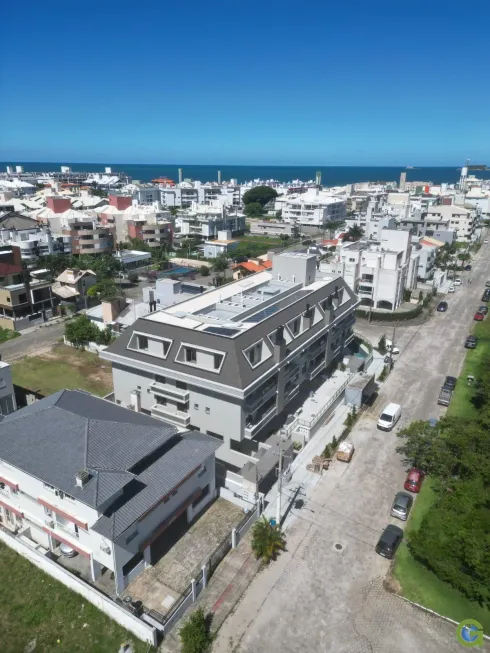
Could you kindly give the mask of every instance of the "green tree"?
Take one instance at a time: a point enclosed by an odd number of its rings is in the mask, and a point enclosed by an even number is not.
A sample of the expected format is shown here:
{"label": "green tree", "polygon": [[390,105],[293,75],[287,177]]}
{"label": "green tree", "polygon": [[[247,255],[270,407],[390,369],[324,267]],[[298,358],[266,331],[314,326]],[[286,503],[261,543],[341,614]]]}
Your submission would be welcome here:
{"label": "green tree", "polygon": [[205,653],[210,648],[212,641],[212,636],[210,632],[210,618],[206,616],[202,608],[199,608],[191,614],[182,627],[179,633],[182,645],[182,653]]}
{"label": "green tree", "polygon": [[68,341],[78,347],[82,346],[88,342],[95,341],[98,334],[99,329],[90,321],[86,315],[82,315],[67,323],[65,327],[65,336]]}
{"label": "green tree", "polygon": [[121,297],[122,293],[120,287],[115,284],[112,280],[105,279],[95,284],[88,289],[87,294],[88,297],[96,297],[101,300],[109,300]]}
{"label": "green tree", "polygon": [[267,564],[272,560],[275,560],[280,553],[285,550],[286,544],[283,532],[278,524],[272,525],[266,517],[262,515],[262,518],[255,523],[252,530],[252,549],[256,558],[261,559]]}
{"label": "green tree", "polygon": [[328,234],[328,238],[329,240],[333,239],[335,232],[336,231],[345,225],[345,221],[343,220],[333,221],[333,220],[326,223],[324,231],[329,233]]}
{"label": "green tree", "polygon": [[282,210],[277,210],[279,211],[276,211],[275,215],[276,219],[281,220],[282,218]]}
{"label": "green tree", "polygon": [[260,203],[256,202],[255,202],[245,205],[244,212],[246,216],[251,217],[259,217],[263,215],[264,211],[263,212],[263,207]]}
{"label": "green tree", "polygon": [[210,272],[208,266],[204,265],[201,265],[199,269],[199,274],[202,276],[209,276]]}
{"label": "green tree", "polygon": [[257,186],[246,191],[243,197],[243,202],[245,206],[254,203],[258,203],[263,207],[278,196],[277,192],[274,188],[264,185],[260,186]]}
{"label": "green tree", "polygon": [[412,291],[409,289],[404,289],[403,298],[404,298],[404,302],[409,302],[411,298],[412,294]]}
{"label": "green tree", "polygon": [[364,235],[364,231],[359,225],[355,225],[351,227],[348,230],[344,239],[347,241],[358,241]]}
{"label": "green tree", "polygon": [[135,271],[130,271],[128,274],[128,281],[131,283],[137,283],[139,278],[138,275],[139,274]]}
{"label": "green tree", "polygon": [[220,275],[224,274],[224,273],[228,268],[229,263],[226,254],[222,254],[214,259],[212,266],[213,271]]}

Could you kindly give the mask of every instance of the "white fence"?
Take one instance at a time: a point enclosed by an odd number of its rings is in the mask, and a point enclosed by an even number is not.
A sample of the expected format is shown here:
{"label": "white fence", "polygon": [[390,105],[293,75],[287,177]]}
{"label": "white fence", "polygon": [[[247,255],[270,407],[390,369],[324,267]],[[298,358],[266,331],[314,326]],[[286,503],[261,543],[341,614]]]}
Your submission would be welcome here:
{"label": "white fence", "polygon": [[8,534],[0,529],[0,540],[13,549],[43,571],[81,595],[119,624],[140,639],[149,643],[156,647],[158,642],[156,629],[145,623],[117,604],[93,587],[78,578],[53,561],[41,554],[22,542],[14,536]]}

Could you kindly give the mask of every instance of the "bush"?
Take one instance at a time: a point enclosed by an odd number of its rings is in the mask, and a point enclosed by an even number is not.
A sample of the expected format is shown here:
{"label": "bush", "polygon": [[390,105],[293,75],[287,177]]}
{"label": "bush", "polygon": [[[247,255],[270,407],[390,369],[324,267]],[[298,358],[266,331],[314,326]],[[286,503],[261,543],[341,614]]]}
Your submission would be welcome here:
{"label": "bush", "polygon": [[418,301],[421,302],[423,301],[423,298],[424,296],[422,291],[419,292],[419,297]]}
{"label": "bush", "polygon": [[198,269],[200,275],[203,276],[209,276],[210,272],[209,268],[207,266],[203,265],[204,266],[200,266],[199,271]]}
{"label": "bush", "polygon": [[378,350],[382,355],[386,354],[386,337],[384,334],[380,339],[378,345]]}
{"label": "bush", "polygon": [[[391,322],[406,321],[418,317],[422,312],[422,306],[418,306],[412,310],[406,311],[399,313],[380,313],[372,311],[371,319],[374,321],[387,322]],[[369,317],[369,312],[363,309],[356,309],[356,317],[366,319]]]}
{"label": "bush", "polygon": [[294,451],[298,451],[302,449],[302,443],[299,441],[294,441],[293,444],[293,449]]}
{"label": "bush", "polygon": [[137,283],[139,278],[137,272],[133,271],[130,271],[128,274],[128,281],[131,283]]}
{"label": "bush", "polygon": [[330,444],[327,444],[324,449],[322,453],[322,456],[325,458],[331,458],[332,454],[332,449]]}
{"label": "bush", "polygon": [[380,382],[382,382],[386,379],[388,375],[389,369],[388,365],[384,365],[383,369],[378,378],[379,383]]}
{"label": "bush", "polygon": [[210,648],[212,641],[212,637],[210,631],[210,619],[206,617],[202,608],[199,608],[187,619],[180,631],[180,637],[182,644],[182,653],[204,653]]}
{"label": "bush", "polygon": [[405,289],[404,292],[404,302],[410,302],[412,294],[412,291],[408,289]]}

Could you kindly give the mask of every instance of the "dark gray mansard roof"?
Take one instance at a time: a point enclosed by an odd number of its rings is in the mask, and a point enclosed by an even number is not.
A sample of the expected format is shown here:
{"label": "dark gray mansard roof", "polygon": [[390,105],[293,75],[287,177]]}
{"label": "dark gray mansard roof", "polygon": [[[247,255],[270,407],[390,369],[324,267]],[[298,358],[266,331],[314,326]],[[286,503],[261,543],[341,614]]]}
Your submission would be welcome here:
{"label": "dark gray mansard roof", "polygon": [[[222,442],[201,434],[179,434],[174,426],[140,413],[134,412],[81,391],[63,390],[4,417],[0,424],[0,459],[49,484],[95,509],[107,502],[116,493],[123,489],[122,499],[117,500],[109,516],[106,509],[94,528],[106,536],[115,538],[173,488],[220,446]],[[83,488],[76,486],[76,473],[86,468],[92,476]],[[132,472],[136,465],[154,453],[155,458],[140,472]]]}
{"label": "dark gray mansard roof", "polygon": [[[137,368],[139,362],[148,363],[166,370],[179,372],[233,387],[244,389],[276,365],[272,357],[252,369],[241,351],[263,338],[271,346],[267,336],[279,326],[287,323],[305,311],[307,304],[313,306],[332,294],[336,285],[345,292],[342,305],[336,311],[337,316],[357,304],[357,298],[341,277],[332,280],[332,284],[308,293],[302,293],[298,300],[233,338],[222,337],[214,334],[140,318],[105,350],[110,354],[114,354],[127,358],[127,364]],[[225,360],[219,374],[199,368],[193,369],[174,360],[182,340],[187,343],[211,348],[226,353]],[[164,361],[147,353],[126,349],[134,331],[166,338],[174,340]],[[320,322],[298,337],[287,346],[295,349],[299,348],[325,325]],[[308,286],[302,290],[308,291]]]}

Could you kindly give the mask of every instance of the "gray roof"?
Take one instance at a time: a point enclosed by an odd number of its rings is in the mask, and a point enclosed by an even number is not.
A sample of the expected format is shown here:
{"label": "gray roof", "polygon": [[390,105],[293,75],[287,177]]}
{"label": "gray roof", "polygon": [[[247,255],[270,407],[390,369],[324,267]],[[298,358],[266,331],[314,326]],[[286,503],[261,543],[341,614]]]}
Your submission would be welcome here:
{"label": "gray roof", "polygon": [[[227,338],[207,332],[158,322],[143,318],[138,319],[131,327],[126,329],[119,338],[106,349],[107,354],[115,354],[125,358],[136,367],[138,362],[150,363],[165,370],[181,372],[187,375],[192,374],[203,379],[242,389],[248,386],[276,365],[273,356],[254,369],[250,366],[242,352],[260,339],[265,337],[266,346],[272,347],[266,336],[305,311],[307,304],[312,305],[321,301],[335,290],[336,286],[344,291],[344,302],[334,314],[339,315],[356,304],[357,298],[341,277],[335,279],[326,287],[308,292],[308,285],[297,293],[295,300],[291,304],[291,296],[281,301],[285,306],[267,319],[242,332],[234,338]],[[206,347],[227,353],[219,375],[201,368],[190,371],[190,367],[175,360],[178,349],[182,341]],[[126,349],[134,331],[172,339],[173,343],[165,360],[154,357],[150,354]],[[292,349],[298,349],[318,331],[325,327],[323,322],[319,322],[288,345]]]}
{"label": "gray roof", "polygon": [[0,230],[6,229],[13,230],[19,230],[32,229],[36,228],[40,226],[36,220],[29,217],[23,215],[15,211],[12,211],[8,213],[0,216]]}
{"label": "gray roof", "polygon": [[[49,484],[95,509],[112,510],[103,506],[118,492],[123,490],[123,497],[115,501],[116,507],[97,522],[97,530],[110,537],[116,537],[121,533],[218,448],[222,442],[201,434],[178,435],[175,427],[160,420],[138,413],[78,390],[63,390],[4,417],[0,424],[0,459]],[[85,468],[92,474],[90,479],[82,489],[76,485],[76,473]],[[145,467],[144,459],[149,461]]]}

